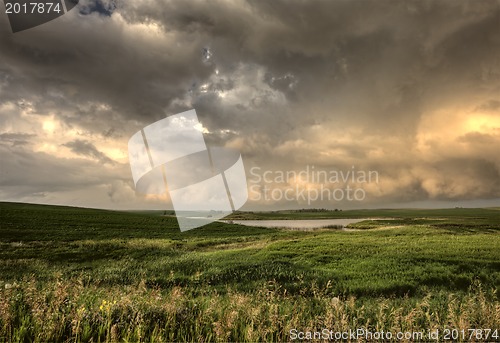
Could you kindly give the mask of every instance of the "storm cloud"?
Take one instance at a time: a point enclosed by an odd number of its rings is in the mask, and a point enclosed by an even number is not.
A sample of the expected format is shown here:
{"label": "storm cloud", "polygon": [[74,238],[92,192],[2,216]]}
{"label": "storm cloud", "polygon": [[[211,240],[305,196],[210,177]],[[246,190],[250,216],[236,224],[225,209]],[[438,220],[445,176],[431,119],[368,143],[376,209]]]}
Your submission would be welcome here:
{"label": "storm cloud", "polygon": [[[195,108],[205,129],[207,143],[237,148],[242,152],[247,169],[257,166],[262,170],[302,170],[309,165],[324,170],[377,170],[381,178],[377,184],[365,185],[366,201],[358,203],[315,202],[314,207],[369,207],[442,201],[449,205],[481,200],[490,205],[500,199],[500,7],[498,0],[442,1],[283,1],[103,1],[85,0],[63,17],[36,28],[12,34],[5,14],[0,13],[0,123],[1,155],[0,182],[2,199],[73,204],[117,208],[125,207],[170,206],[134,195],[127,157],[127,139],[139,129],[166,116]],[[244,208],[301,207],[303,203],[262,203],[251,199]],[[49,181],[49,175],[56,175],[58,169],[66,176]]]}

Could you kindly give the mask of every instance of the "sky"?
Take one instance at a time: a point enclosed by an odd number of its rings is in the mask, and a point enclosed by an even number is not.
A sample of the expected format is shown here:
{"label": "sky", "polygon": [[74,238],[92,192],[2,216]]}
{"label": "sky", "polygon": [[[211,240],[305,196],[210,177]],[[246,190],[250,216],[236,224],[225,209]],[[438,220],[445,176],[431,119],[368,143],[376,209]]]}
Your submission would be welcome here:
{"label": "sky", "polygon": [[301,1],[297,0],[249,1],[222,1],[84,0],[64,16],[34,28],[12,34],[4,8],[0,13],[0,200],[115,209],[173,208],[168,193],[159,196],[136,194],[126,147],[131,136],[147,125],[174,114],[194,108],[203,127],[204,138],[208,145],[239,149],[246,169],[249,197],[242,210],[302,208],[351,208],[500,206],[500,0],[371,1],[363,0]]}

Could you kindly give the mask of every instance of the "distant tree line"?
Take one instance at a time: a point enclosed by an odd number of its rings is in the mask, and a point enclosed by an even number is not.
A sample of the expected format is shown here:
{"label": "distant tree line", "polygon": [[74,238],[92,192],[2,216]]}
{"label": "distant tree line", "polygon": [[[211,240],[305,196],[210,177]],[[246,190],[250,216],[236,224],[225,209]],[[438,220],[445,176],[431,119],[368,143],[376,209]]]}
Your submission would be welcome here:
{"label": "distant tree line", "polygon": [[323,208],[313,208],[309,209],[300,209],[293,211],[299,213],[306,212],[310,213],[311,212],[325,212],[336,211],[334,212],[343,211],[340,209],[336,209],[332,210]]}

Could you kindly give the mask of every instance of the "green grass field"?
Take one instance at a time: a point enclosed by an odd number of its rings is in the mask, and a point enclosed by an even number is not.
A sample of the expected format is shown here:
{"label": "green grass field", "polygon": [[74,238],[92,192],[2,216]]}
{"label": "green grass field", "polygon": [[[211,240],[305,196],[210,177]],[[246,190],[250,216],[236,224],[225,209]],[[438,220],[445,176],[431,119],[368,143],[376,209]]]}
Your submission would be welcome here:
{"label": "green grass field", "polygon": [[[369,220],[352,225],[353,231],[332,230],[299,231],[245,227],[231,224],[217,223],[183,233],[179,231],[175,218],[159,215],[164,212],[121,212],[28,204],[0,203],[0,341],[77,341],[286,341],[291,339],[289,330],[314,331],[323,329],[344,330],[361,328],[398,332],[456,329],[485,329],[500,330],[500,301],[497,291],[500,281],[500,209],[380,210],[325,212],[308,212],[285,211],[262,213],[237,213],[234,218],[263,219],[336,218],[393,218],[389,220]],[[465,341],[482,339],[468,336],[457,339]],[[490,336],[487,341],[500,341],[498,337]]]}

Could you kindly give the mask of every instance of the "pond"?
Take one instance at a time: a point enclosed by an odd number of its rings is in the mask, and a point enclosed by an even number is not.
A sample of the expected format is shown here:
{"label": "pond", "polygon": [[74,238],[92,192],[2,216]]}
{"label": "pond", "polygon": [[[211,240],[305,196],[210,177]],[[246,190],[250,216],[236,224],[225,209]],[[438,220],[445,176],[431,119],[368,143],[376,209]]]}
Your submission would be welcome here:
{"label": "pond", "polygon": [[250,226],[262,227],[271,228],[284,228],[302,230],[325,228],[343,228],[349,224],[355,223],[367,220],[370,220],[370,218],[363,218],[361,219],[352,218],[348,219],[329,219],[295,220],[243,220],[223,221],[226,222],[231,222],[235,224]]}

